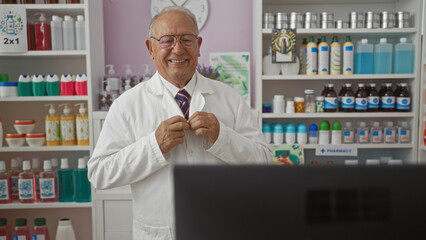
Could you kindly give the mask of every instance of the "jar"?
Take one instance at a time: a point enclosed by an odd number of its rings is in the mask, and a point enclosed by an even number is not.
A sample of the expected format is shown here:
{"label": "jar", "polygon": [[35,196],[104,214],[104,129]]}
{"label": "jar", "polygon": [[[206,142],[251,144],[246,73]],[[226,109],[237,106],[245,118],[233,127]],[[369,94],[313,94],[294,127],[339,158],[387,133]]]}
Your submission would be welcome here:
{"label": "jar", "polygon": [[295,97],[294,100],[294,104],[295,112],[297,113],[301,113],[305,112],[304,109],[305,99],[302,97]]}
{"label": "jar", "polygon": [[272,113],[272,104],[263,104],[262,107],[262,112],[265,113]]}
{"label": "jar", "polygon": [[318,96],[315,98],[316,104],[316,112],[324,112],[324,96]]}
{"label": "jar", "polygon": [[284,95],[274,95],[273,104],[273,113],[284,113]]}
{"label": "jar", "polygon": [[17,82],[0,82],[0,98],[10,97],[14,97],[18,96],[18,92],[17,88],[18,84]]}
{"label": "jar", "polygon": [[316,109],[314,90],[310,89],[306,89],[305,92],[305,112],[308,113],[315,113]]}

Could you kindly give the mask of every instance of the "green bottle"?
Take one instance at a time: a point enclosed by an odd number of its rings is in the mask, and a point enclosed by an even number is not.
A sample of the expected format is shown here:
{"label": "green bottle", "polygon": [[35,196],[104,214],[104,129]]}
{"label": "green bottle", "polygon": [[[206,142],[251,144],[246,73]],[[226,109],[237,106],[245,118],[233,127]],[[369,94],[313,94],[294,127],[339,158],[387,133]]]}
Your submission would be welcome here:
{"label": "green bottle", "polygon": [[79,158],[78,161],[78,169],[74,169],[75,189],[75,201],[78,202],[90,202],[91,200],[91,186],[87,176],[87,173],[86,162],[84,158]]}
{"label": "green bottle", "polygon": [[69,169],[68,160],[67,158],[62,158],[61,161],[61,168],[57,170],[58,192],[58,202],[70,202],[74,201],[74,189],[73,174],[73,170]]}

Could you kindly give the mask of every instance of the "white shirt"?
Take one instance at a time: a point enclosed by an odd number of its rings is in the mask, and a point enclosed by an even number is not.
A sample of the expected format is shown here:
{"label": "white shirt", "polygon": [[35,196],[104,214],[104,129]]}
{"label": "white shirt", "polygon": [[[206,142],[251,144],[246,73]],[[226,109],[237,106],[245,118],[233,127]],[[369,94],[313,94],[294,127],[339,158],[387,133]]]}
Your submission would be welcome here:
{"label": "white shirt", "polygon": [[173,164],[239,164],[272,163],[272,152],[265,142],[258,123],[250,109],[241,96],[233,89],[218,81],[208,79],[196,73],[197,82],[193,90],[189,116],[197,111],[201,111],[214,113],[220,124],[219,137],[213,145],[206,136],[197,136],[191,131],[185,131],[185,144],[178,145],[165,155],[162,154],[155,137],[155,131],[161,122],[176,115],[184,116],[176,103],[174,97],[165,87],[157,72],[150,80],[139,84],[126,92],[114,101],[106,118],[96,146],[92,156],[88,163],[88,177],[95,188],[102,189],[111,188],[131,184],[133,199],[133,239],[173,239],[174,230],[172,177],[171,170]]}

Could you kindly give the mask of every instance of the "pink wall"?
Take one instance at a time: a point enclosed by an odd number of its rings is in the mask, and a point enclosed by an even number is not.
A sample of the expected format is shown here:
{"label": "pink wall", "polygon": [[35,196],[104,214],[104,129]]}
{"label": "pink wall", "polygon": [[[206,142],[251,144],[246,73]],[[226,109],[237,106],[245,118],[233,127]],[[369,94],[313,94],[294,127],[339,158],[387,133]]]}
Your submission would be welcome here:
{"label": "pink wall", "polygon": [[[150,6],[151,0],[104,0],[104,7],[105,60],[105,64],[115,64],[116,74],[124,74],[124,69],[123,65],[128,64],[132,66],[133,73],[137,74],[141,74],[143,70],[141,64],[151,63],[151,73],[154,73],[154,66],[146,49],[144,42],[148,35],[148,30],[151,17],[150,12]],[[203,28],[201,29],[200,34],[203,38],[203,44],[201,48],[201,55],[199,62],[205,65],[209,65],[209,52],[232,52],[249,51],[253,57],[252,43],[252,1],[242,0],[209,0],[209,16]],[[254,67],[252,63],[251,70],[252,99],[254,99],[253,81]]]}

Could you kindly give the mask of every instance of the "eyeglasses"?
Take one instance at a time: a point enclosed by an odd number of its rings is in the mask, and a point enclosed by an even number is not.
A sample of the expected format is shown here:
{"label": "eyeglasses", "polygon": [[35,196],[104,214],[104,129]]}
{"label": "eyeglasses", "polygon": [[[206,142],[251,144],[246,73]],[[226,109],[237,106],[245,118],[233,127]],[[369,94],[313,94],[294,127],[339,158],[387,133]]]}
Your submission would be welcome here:
{"label": "eyeglasses", "polygon": [[180,42],[183,46],[187,47],[191,47],[195,45],[197,41],[198,37],[198,36],[191,34],[184,34],[180,35],[164,35],[162,36],[158,39],[153,36],[149,36],[151,38],[158,41],[162,49],[168,49],[173,48],[176,44],[178,38]]}

